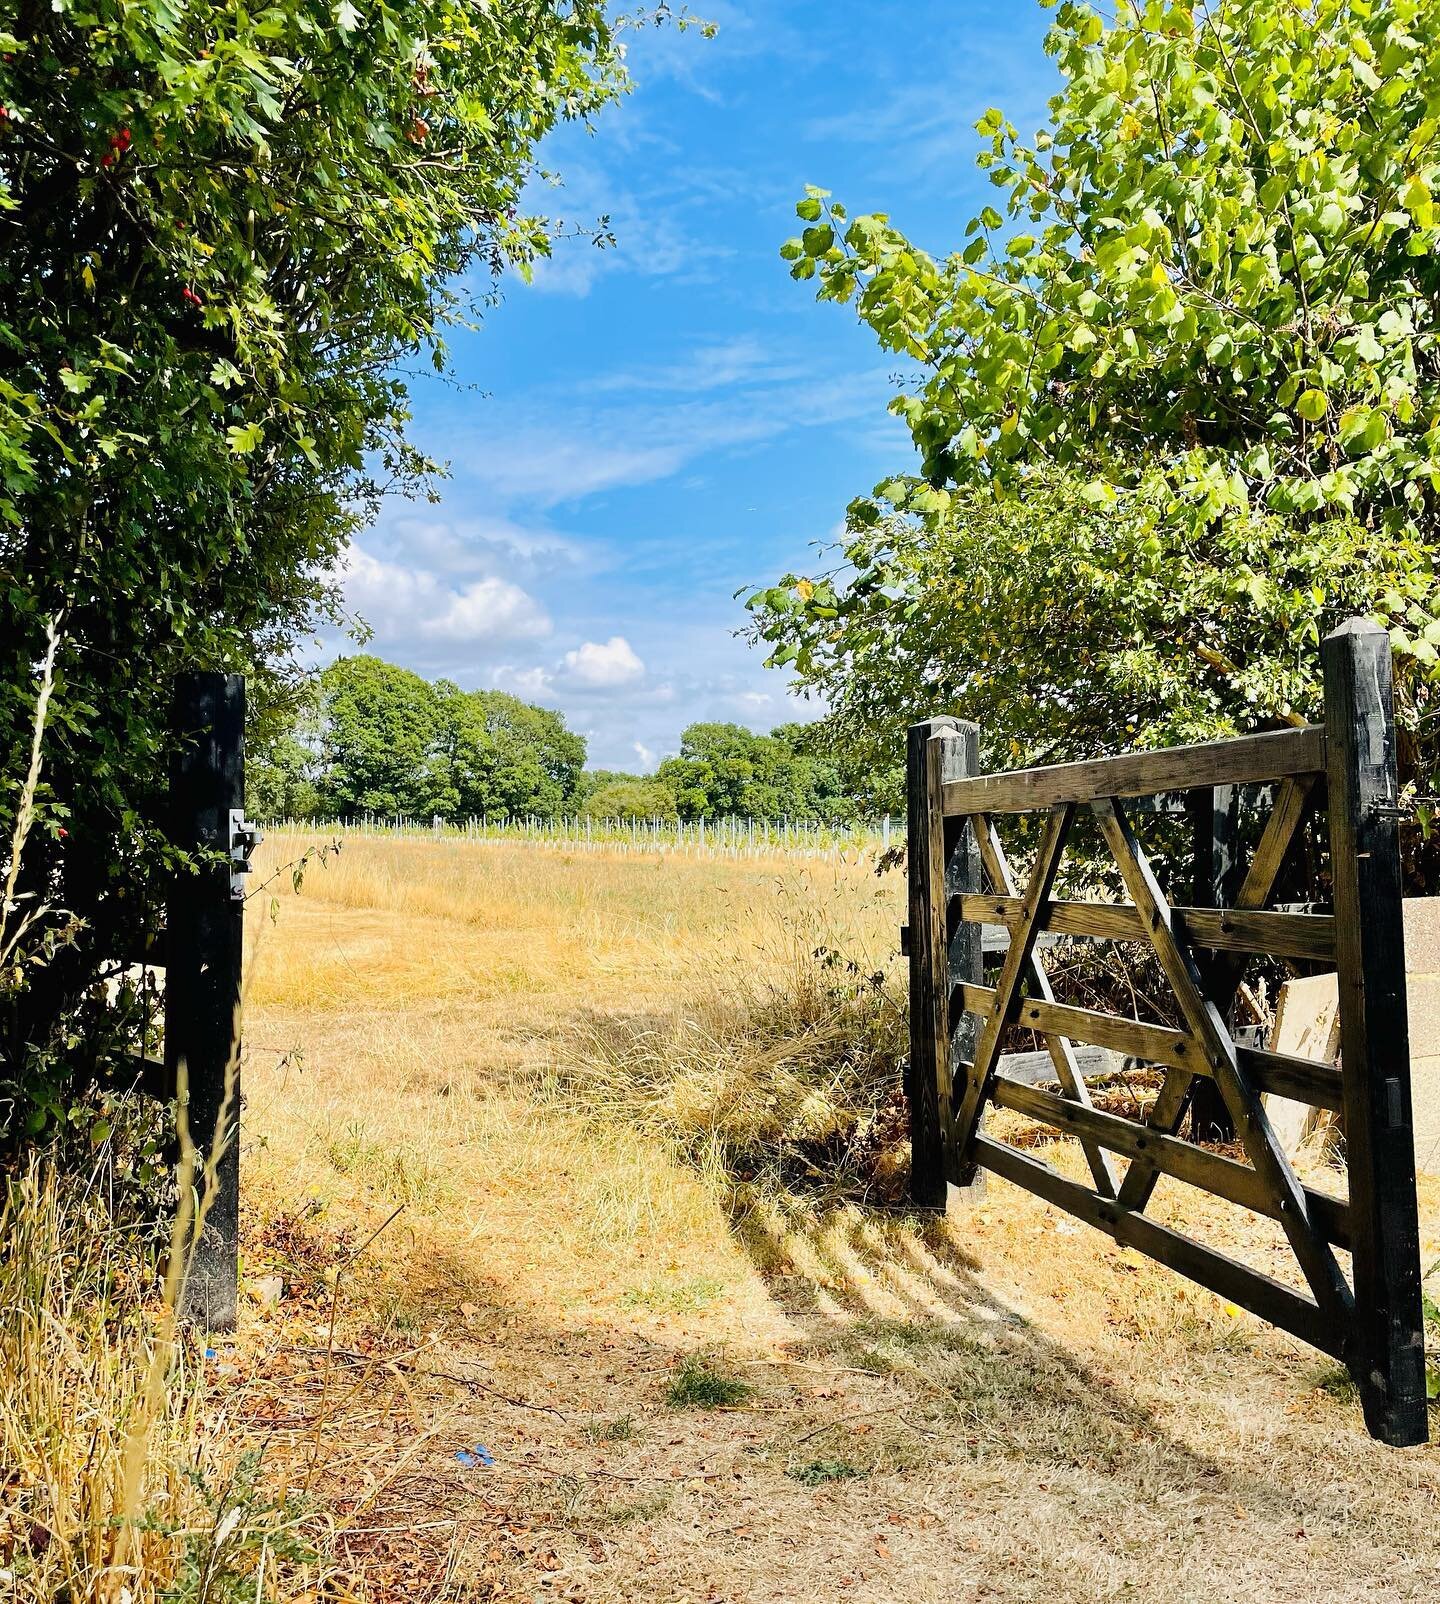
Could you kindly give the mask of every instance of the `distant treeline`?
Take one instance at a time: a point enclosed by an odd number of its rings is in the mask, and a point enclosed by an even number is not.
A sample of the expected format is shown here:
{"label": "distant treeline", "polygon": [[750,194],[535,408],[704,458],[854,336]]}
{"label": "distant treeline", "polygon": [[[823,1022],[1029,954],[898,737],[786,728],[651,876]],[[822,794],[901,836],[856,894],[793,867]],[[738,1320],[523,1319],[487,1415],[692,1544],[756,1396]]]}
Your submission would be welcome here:
{"label": "distant treeline", "polygon": [[294,724],[252,759],[247,783],[252,813],[269,818],[391,816],[456,820],[475,816],[553,818],[582,813],[598,818],[706,819],[736,817],[841,822],[897,804],[893,786],[845,770],[823,723],[782,725],[765,736],[731,723],[696,723],[684,730],[679,755],[665,759],[653,776],[586,768],[586,740],[566,727],[563,715],[498,691],[464,691],[447,679],[434,682],[369,654],[340,659],[319,674]]}

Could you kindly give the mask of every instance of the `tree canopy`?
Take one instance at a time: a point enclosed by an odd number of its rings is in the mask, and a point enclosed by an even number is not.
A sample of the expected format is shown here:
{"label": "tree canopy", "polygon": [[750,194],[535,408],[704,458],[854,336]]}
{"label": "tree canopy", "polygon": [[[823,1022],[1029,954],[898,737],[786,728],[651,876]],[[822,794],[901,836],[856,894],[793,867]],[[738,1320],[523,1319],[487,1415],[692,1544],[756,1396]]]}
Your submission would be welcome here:
{"label": "tree canopy", "polygon": [[765,736],[733,723],[695,723],[683,730],[679,754],[660,763],[656,777],[672,790],[681,817],[688,820],[733,816],[770,819],[841,820],[855,816],[859,799],[847,788],[835,763],[813,749],[811,727],[799,724],[782,725]]}
{"label": "tree canopy", "polygon": [[1429,583],[1415,546],[1334,519],[1296,530],[1274,516],[1220,519],[1198,540],[1137,496],[1113,507],[1096,506],[1063,471],[1032,472],[1019,496],[1001,497],[985,486],[957,492],[946,518],[922,520],[892,512],[848,534],[838,572],[771,588],[754,598],[756,626],[834,708],[827,723],[833,746],[861,771],[880,772],[901,764],[907,723],[942,709],[981,724],[984,762],[997,768],[1067,760],[1134,745],[1182,744],[1322,716],[1317,639],[1334,618],[1385,610],[1388,592]]}
{"label": "tree canopy", "polygon": [[612,774],[584,795],[581,811],[590,818],[606,820],[675,820],[678,816],[675,794],[668,784],[653,777]]}
{"label": "tree canopy", "polygon": [[[899,473],[853,503],[840,572],[787,579],[754,599],[758,631],[812,683],[853,687],[857,705],[880,694],[858,680],[882,671],[886,643],[951,614],[957,642],[925,689],[933,695],[956,670],[986,682],[985,625],[969,608],[995,609],[993,635],[1006,653],[1029,653],[1016,689],[1053,713],[1057,732],[1101,691],[1082,655],[1115,654],[1104,699],[1142,741],[1276,721],[1313,707],[1318,634],[1358,607],[1391,628],[1406,720],[1417,731],[1440,647],[1433,557],[1440,476],[1440,363],[1437,358],[1440,132],[1440,9],[1433,1],[1253,0],[1196,8],[1150,0],[1107,20],[1085,4],[1062,4],[1046,45],[1063,74],[1046,129],[1027,144],[998,109],[980,119],[980,162],[999,192],[943,260],[927,255],[880,214],[854,217],[818,188],[798,204],[804,230],[782,253],[824,299],[852,303],[882,345],[915,365],[894,405],[920,452],[919,472]],[[1023,509],[1030,501],[1076,536],[1077,558]],[[1043,656],[1080,669],[1056,701]],[[1072,736],[1093,746],[1106,723],[1081,716]],[[1026,722],[995,676],[1006,724]],[[1023,639],[1052,609],[1058,628]],[[1005,542],[1022,541],[1008,577]]]}
{"label": "tree canopy", "polygon": [[290,816],[358,817],[366,814],[455,819],[474,815],[555,817],[571,805],[585,760],[585,739],[567,729],[562,715],[496,691],[464,691],[447,679],[432,683],[413,672],[368,654],[339,659],[319,674],[310,704],[268,757],[253,766],[250,786],[255,810]]}

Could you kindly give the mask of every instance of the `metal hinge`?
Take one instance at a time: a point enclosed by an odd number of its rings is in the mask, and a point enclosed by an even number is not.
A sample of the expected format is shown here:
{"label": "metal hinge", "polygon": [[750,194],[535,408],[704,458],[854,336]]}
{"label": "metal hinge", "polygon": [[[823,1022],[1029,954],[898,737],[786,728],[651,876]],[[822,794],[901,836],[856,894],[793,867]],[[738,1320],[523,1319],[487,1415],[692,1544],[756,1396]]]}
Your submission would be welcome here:
{"label": "metal hinge", "polygon": [[245,879],[252,871],[251,858],[256,848],[264,839],[263,834],[255,824],[247,820],[243,808],[229,809],[228,852],[230,863],[230,896],[232,901],[244,902],[246,896]]}

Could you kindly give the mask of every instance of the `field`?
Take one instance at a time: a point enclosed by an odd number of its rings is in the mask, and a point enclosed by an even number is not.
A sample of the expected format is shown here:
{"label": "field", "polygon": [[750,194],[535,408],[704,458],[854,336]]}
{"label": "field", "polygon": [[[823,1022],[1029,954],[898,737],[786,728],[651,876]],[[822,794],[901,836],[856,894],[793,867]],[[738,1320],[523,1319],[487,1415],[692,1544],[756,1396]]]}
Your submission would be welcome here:
{"label": "field", "polygon": [[[840,1117],[893,1071],[903,1038],[896,939],[904,882],[862,864],[694,861],[424,839],[360,841],[251,902],[244,1151],[246,1316],[238,1340],[218,1354],[239,1423],[325,1502],[357,1593],[508,1599],[725,1601],[1217,1599],[1421,1600],[1440,1588],[1440,1448],[1391,1452],[1367,1439],[1350,1386],[1331,1363],[992,1177],[984,1201],[943,1221],[917,1219],[889,1196],[887,1109],[859,1134]],[[1264,1258],[1269,1228],[1177,1189],[1159,1205]],[[1440,1257],[1440,1188],[1422,1193],[1426,1264]],[[301,854],[304,837],[272,840],[265,873]]]}

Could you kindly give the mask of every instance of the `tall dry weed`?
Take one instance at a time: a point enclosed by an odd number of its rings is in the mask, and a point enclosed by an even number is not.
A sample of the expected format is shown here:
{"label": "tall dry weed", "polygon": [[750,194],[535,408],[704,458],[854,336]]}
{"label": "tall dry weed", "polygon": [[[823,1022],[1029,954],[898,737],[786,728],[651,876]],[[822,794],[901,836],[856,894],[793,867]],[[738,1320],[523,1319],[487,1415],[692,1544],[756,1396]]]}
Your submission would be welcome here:
{"label": "tall dry weed", "polygon": [[600,1120],[624,1119],[684,1156],[720,1187],[796,1189],[827,1197],[889,1198],[897,1194],[904,1171],[902,1069],[906,1056],[906,1009],[901,981],[872,930],[825,918],[825,901],[803,883],[778,886],[768,905],[751,915],[745,948],[695,968],[668,1013],[641,1019],[621,1013],[580,1030],[558,1071],[556,1091]]}
{"label": "tall dry weed", "polygon": [[164,1599],[196,1604],[274,1598],[282,1574],[315,1559],[306,1514],[261,1494],[258,1461],[238,1450],[207,1384],[204,1341],[177,1328],[173,1312],[181,1271],[173,1272],[165,1298],[155,1298],[153,1275],[130,1234],[113,1228],[99,1194],[36,1158],[7,1184],[0,1218],[0,1526],[0,1593],[23,1604],[147,1604]]}

